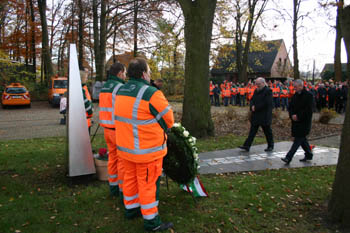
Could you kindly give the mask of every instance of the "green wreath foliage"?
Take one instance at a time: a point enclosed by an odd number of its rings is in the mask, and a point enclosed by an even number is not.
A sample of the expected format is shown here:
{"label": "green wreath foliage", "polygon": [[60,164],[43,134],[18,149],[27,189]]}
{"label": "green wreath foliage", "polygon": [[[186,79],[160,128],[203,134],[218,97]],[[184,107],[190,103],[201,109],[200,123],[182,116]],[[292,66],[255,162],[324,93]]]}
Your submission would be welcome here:
{"label": "green wreath foliage", "polygon": [[195,145],[196,141],[196,138],[192,137],[186,129],[178,123],[175,123],[168,134],[168,138],[167,142],[168,152],[163,161],[163,165],[164,173],[173,180],[179,184],[185,185],[191,183],[198,173],[198,156],[197,152],[198,150]]}

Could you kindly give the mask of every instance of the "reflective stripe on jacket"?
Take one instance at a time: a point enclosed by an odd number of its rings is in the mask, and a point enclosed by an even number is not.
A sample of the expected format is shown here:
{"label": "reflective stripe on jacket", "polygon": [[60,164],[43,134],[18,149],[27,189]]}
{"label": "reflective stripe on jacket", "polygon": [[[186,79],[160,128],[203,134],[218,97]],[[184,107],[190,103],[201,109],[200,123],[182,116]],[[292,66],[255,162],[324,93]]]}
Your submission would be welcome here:
{"label": "reflective stripe on jacket", "polygon": [[151,86],[145,81],[140,79],[131,78],[129,82],[121,87],[117,93],[115,103],[115,110],[114,115],[116,132],[117,152],[121,158],[138,163],[144,163],[152,161],[165,156],[167,152],[166,141],[166,133],[167,129],[172,127],[174,120],[173,112],[162,92]]}
{"label": "reflective stripe on jacket", "polygon": [[100,108],[99,115],[100,124],[102,127],[109,128],[115,128],[114,121],[114,114],[115,100],[116,94],[120,87],[124,84],[123,80],[115,76],[110,75],[107,81],[101,90],[99,97],[99,110]]}

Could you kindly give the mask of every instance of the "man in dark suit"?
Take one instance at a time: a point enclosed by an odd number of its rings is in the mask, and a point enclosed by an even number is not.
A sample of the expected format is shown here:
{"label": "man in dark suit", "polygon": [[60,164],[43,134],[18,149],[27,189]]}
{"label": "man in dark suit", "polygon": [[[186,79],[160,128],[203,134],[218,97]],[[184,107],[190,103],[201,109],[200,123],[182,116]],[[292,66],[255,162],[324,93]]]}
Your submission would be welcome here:
{"label": "man in dark suit", "polygon": [[243,145],[243,146],[238,147],[244,150],[249,151],[251,145],[257,132],[259,127],[263,129],[268,145],[268,147],[264,150],[268,152],[273,150],[274,146],[273,136],[271,127],[272,117],[272,93],[271,89],[267,87],[265,79],[260,77],[255,80],[255,83],[257,87],[250,102],[251,118],[251,125],[249,134]]}
{"label": "man in dark suit", "polygon": [[289,115],[292,122],[291,131],[294,138],[293,144],[285,158],[280,159],[288,165],[291,161],[297,149],[301,146],[305,152],[305,157],[299,161],[304,162],[312,160],[313,156],[310,146],[306,137],[309,133],[311,129],[312,117],[313,112],[312,110],[313,98],[312,94],[305,89],[303,85],[303,81],[299,79],[294,82],[294,87],[296,92],[291,101],[289,111]]}

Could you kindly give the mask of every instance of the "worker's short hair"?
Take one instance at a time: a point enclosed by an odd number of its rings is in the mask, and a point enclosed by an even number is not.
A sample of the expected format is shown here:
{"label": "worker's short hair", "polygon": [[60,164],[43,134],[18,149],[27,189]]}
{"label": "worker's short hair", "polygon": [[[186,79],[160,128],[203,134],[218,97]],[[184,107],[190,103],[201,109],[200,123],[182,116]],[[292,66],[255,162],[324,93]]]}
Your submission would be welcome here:
{"label": "worker's short hair", "polygon": [[111,75],[117,76],[117,75],[120,71],[124,71],[126,69],[124,65],[118,62],[117,62],[113,64],[112,64],[109,70],[108,74]]}
{"label": "worker's short hair", "polygon": [[128,77],[137,78],[142,78],[143,74],[143,72],[147,72],[147,62],[144,58],[138,57],[137,57],[130,61],[127,72]]}

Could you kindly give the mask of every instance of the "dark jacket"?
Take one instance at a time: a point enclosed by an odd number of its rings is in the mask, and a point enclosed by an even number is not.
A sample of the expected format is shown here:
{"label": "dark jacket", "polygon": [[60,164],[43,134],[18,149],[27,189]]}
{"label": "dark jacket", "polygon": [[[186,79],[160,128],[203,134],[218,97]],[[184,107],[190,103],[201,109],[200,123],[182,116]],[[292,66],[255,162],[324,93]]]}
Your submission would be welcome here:
{"label": "dark jacket", "polygon": [[251,119],[251,124],[254,125],[271,125],[272,119],[272,93],[271,89],[266,86],[261,90],[259,92],[258,89],[255,90],[252,98],[250,104],[250,110],[253,105],[255,106],[255,110],[256,111],[252,112]]}
{"label": "dark jacket", "polygon": [[292,136],[295,137],[304,137],[308,135],[311,129],[312,117],[313,112],[312,111],[313,97],[311,93],[304,89],[303,89],[300,94],[296,92],[292,98],[290,103],[289,114],[290,118],[292,118],[292,115],[297,115],[298,121],[293,121],[292,119]]}

